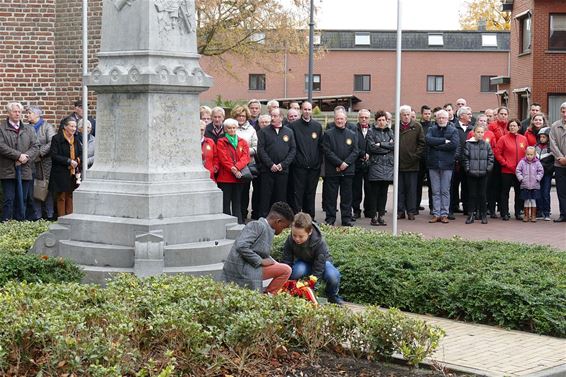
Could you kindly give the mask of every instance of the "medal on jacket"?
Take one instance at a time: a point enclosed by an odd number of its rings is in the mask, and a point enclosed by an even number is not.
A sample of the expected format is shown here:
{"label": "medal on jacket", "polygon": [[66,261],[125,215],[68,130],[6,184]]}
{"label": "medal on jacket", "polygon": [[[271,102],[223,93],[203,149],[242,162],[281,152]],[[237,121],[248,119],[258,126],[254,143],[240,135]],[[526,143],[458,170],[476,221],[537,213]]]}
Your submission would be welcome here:
{"label": "medal on jacket", "polygon": [[316,140],[318,136],[316,132],[313,132],[311,136],[314,141],[315,138]]}
{"label": "medal on jacket", "polygon": [[289,140],[289,136],[288,135],[284,135],[282,139],[283,139],[284,142],[288,142]]}
{"label": "medal on jacket", "polygon": [[352,139],[348,138],[346,140],[346,144],[349,145],[353,144],[352,143]]}
{"label": "medal on jacket", "polygon": [[211,146],[210,145],[206,145],[206,150],[211,150]]}

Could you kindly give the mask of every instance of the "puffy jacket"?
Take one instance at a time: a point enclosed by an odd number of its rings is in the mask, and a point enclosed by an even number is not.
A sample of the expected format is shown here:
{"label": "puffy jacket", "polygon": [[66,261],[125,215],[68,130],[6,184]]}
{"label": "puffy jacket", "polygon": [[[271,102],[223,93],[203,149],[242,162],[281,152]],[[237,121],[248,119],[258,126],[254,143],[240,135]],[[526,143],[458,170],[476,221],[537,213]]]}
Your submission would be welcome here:
{"label": "puffy jacket", "polygon": [[527,146],[527,140],[524,135],[508,133],[500,138],[497,143],[495,153],[495,157],[500,164],[502,169],[502,173],[511,174],[515,174],[515,170],[520,160],[524,157]]}
{"label": "puffy jacket", "polygon": [[20,170],[22,179],[27,180],[32,180],[32,166],[39,153],[39,145],[35,131],[32,126],[26,125],[20,122],[19,132],[9,125],[7,118],[0,127],[0,179],[15,179],[16,175],[15,165],[21,154],[27,154],[29,157],[28,163],[22,165]]}
{"label": "puffy jacket", "polygon": [[368,133],[366,140],[367,140],[367,151],[370,156],[368,178],[369,181],[393,181],[394,165],[394,133],[390,128],[386,127],[382,129],[374,126]]}
{"label": "puffy jacket", "polygon": [[247,142],[243,139],[239,137],[238,138],[237,148],[234,147],[226,137],[220,137],[217,142],[217,152],[219,164],[219,169],[216,181],[223,183],[242,183],[243,181],[239,179],[231,172],[231,169],[234,165],[238,170],[242,170],[250,161],[249,148]]}
{"label": "puffy jacket", "polygon": [[427,169],[454,170],[454,163],[458,152],[459,144],[459,131],[453,126],[449,124],[444,127],[440,127],[436,124],[429,128],[426,136],[427,156]]}
{"label": "puffy jacket", "polygon": [[[486,129],[484,133],[483,140],[490,144],[490,146],[492,150],[492,152],[494,152],[496,147],[496,143],[495,136],[493,132],[487,129]],[[474,132],[470,131],[467,136],[467,140],[468,140],[474,136]]]}
{"label": "puffy jacket", "polygon": [[554,163],[555,159],[553,154],[551,152],[550,147],[548,143],[544,144],[538,143],[535,148],[536,154],[544,169],[545,175],[552,175],[554,171]]}
{"label": "puffy jacket", "polygon": [[313,224],[312,232],[308,239],[302,244],[298,244],[293,240],[292,235],[289,235],[283,247],[283,253],[282,262],[290,266],[298,259],[311,264],[312,266],[311,274],[315,276],[320,280],[323,276],[326,261],[331,260],[327,245],[323,238],[321,231],[316,224]]}
{"label": "puffy jacket", "polygon": [[523,189],[527,189],[531,190],[536,189],[540,189],[540,182],[544,174],[544,169],[536,156],[533,160],[529,161],[526,157],[521,160],[517,166],[516,170],[516,174],[517,178],[520,182],[520,187]]}
{"label": "puffy jacket", "polygon": [[463,163],[465,171],[469,177],[483,177],[494,168],[494,155],[490,145],[484,140],[477,141],[474,139],[470,139],[465,143],[463,154]]}

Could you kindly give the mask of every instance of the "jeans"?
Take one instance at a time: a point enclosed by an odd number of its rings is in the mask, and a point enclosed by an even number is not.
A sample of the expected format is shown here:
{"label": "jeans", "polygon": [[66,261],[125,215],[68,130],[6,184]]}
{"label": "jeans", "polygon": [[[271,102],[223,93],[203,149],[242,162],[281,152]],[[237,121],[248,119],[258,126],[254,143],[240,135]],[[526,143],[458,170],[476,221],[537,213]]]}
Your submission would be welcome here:
{"label": "jeans", "polygon": [[450,204],[450,198],[451,180],[453,171],[451,170],[430,169],[429,172],[430,180],[430,184],[432,192],[433,204],[433,216],[441,217],[444,216],[448,216]]}
{"label": "jeans", "polygon": [[[341,274],[336,268],[330,261],[326,261],[322,279],[326,282],[326,290],[325,292],[328,298],[332,298],[337,297],[341,278]],[[313,264],[305,262],[301,260],[297,259],[294,263],[292,267],[292,272],[289,278],[291,280],[297,280],[303,277],[311,275],[312,265]]]}
{"label": "jeans", "polygon": [[18,184],[16,179],[2,179],[1,182],[3,194],[3,206],[2,221],[5,221],[15,219],[20,221],[25,220],[25,215],[26,203],[29,195],[29,191],[33,186],[33,180],[21,180],[22,186],[22,193],[23,207],[19,204],[20,200],[18,200]]}
{"label": "jeans", "polygon": [[537,200],[537,206],[539,213],[546,217],[549,217],[551,212],[550,197],[551,186],[552,174],[545,174],[542,179],[540,183],[540,190],[541,198]]}

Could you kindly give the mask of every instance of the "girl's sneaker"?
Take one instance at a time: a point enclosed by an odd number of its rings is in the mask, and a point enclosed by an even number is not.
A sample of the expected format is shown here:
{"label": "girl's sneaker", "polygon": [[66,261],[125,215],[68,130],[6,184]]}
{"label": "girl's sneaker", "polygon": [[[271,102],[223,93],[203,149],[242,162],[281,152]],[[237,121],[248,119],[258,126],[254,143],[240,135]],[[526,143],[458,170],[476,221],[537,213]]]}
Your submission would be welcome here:
{"label": "girl's sneaker", "polygon": [[549,216],[545,216],[544,219],[544,221],[551,221],[551,218]]}

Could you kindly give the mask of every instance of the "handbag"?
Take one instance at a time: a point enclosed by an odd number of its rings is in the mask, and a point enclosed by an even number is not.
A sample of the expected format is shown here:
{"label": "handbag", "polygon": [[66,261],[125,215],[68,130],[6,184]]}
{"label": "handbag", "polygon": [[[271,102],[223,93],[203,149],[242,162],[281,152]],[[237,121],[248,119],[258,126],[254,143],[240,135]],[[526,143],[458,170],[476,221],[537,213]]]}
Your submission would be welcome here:
{"label": "handbag", "polygon": [[[255,163],[251,162],[239,171],[243,175],[239,178],[243,181],[252,181],[253,179],[258,177],[259,173]],[[230,150],[230,154],[235,165],[236,164],[236,160],[235,156],[232,152],[232,150]]]}
{"label": "handbag", "polygon": [[49,179],[45,177],[43,170],[43,166],[41,162],[38,164],[40,165],[41,175],[44,179],[34,179],[33,191],[33,195],[34,199],[44,202],[47,198],[49,193]]}

